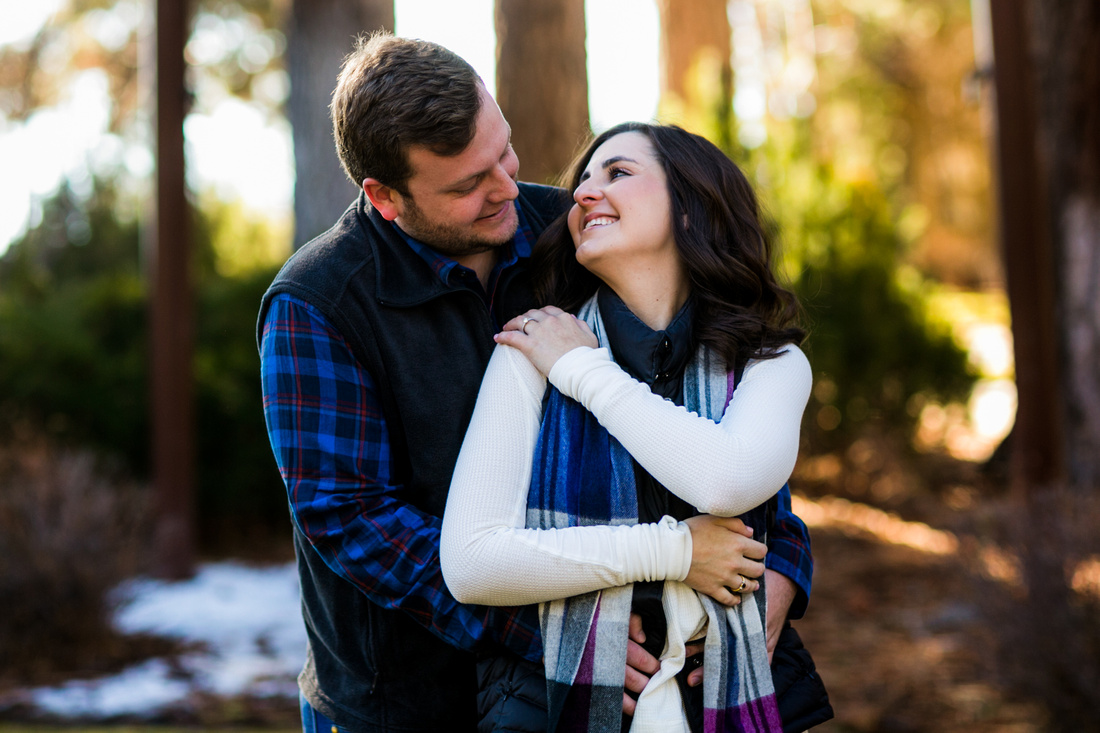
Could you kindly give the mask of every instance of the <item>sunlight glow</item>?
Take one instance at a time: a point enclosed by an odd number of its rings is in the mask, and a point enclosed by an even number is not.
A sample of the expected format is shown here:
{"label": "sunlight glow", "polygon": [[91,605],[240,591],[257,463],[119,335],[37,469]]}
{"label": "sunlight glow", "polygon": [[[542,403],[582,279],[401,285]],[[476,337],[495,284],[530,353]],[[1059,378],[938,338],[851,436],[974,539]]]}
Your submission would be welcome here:
{"label": "sunlight glow", "polygon": [[51,16],[61,8],[66,0],[37,0],[31,3],[24,0],[0,0],[0,17],[4,18],[0,26],[0,45],[17,44],[30,40],[41,28]]}
{"label": "sunlight glow", "polygon": [[[598,132],[626,120],[651,120],[656,112],[659,92],[658,75],[659,18],[655,0],[586,0],[586,45],[591,126]],[[467,60],[483,78],[488,88],[495,90],[496,37],[493,16],[493,0],[472,0],[461,4],[446,0],[398,0],[395,4],[395,32],[399,35],[422,38],[442,44]],[[608,29],[614,29],[615,42],[608,42]]]}
{"label": "sunlight glow", "polygon": [[441,44],[468,61],[483,79],[488,89],[495,90],[495,38],[493,0],[467,0],[461,3],[450,0],[395,0],[395,33],[400,36],[419,38]]}
{"label": "sunlight glow", "polygon": [[250,207],[272,214],[289,210],[292,206],[294,165],[289,123],[283,118],[270,119],[263,109],[235,98],[226,98],[208,114],[191,113],[183,126],[187,143],[188,177],[191,188],[198,190],[213,188],[221,198],[228,200],[240,199]]}
{"label": "sunlight glow", "polygon": [[1076,591],[1082,594],[1090,594],[1100,598],[1100,556],[1092,556],[1079,564],[1073,573],[1071,580],[1071,586]]}
{"label": "sunlight glow", "polygon": [[833,497],[811,500],[793,494],[792,499],[792,509],[809,527],[831,526],[868,533],[880,541],[892,544],[905,546],[935,555],[948,555],[956,553],[959,547],[957,537],[952,533],[935,529],[923,523],[903,520],[895,515],[867,505]]}
{"label": "sunlight glow", "polygon": [[586,0],[586,45],[588,72],[590,119],[593,130],[598,133],[622,121],[651,121],[657,112],[659,93],[659,17],[655,0]]}
{"label": "sunlight glow", "polygon": [[98,69],[90,69],[77,75],[62,96],[63,101],[56,106],[37,110],[23,123],[10,125],[0,137],[0,155],[8,172],[19,171],[18,175],[0,175],[0,200],[4,201],[4,215],[0,217],[0,254],[6,249],[9,241],[20,234],[26,226],[34,226],[41,215],[39,200],[53,194],[65,177],[78,178],[86,174],[88,168],[96,163],[96,152],[107,132],[107,108],[103,101],[108,93],[108,83],[105,72]]}
{"label": "sunlight glow", "polygon": [[[882,543],[905,546],[928,554],[942,556],[958,554],[962,548],[959,538],[952,532],[935,529],[924,523],[904,520],[895,515],[865,504],[835,497],[824,497],[814,500],[794,494],[792,498],[792,509],[809,527],[832,527],[844,532],[870,536]],[[1020,586],[1023,577],[1019,558],[997,545],[984,543],[977,548],[976,559],[983,572],[990,578],[1012,586]],[[1100,556],[1092,555],[1077,563],[1069,574],[1070,585],[1076,592],[1100,597]]]}
{"label": "sunlight glow", "polygon": [[[120,151],[118,138],[105,141],[109,91],[102,71],[90,70],[81,74],[59,106],[39,111],[22,123],[0,119],[0,154],[7,170],[21,172],[0,179],[0,195],[5,204],[0,214],[0,253],[40,216],[40,200],[52,196],[67,175],[81,176],[91,161],[102,160],[101,150]],[[290,127],[282,118],[271,118],[257,107],[223,93],[210,93],[200,75],[201,88],[195,90],[198,104],[186,122],[188,181],[195,189],[212,188],[221,196],[240,200],[247,207],[275,217],[285,215],[292,205],[294,174]],[[655,0],[587,0],[586,11],[590,109],[593,128],[598,131],[624,120],[651,120],[656,113],[658,92],[658,16]],[[396,33],[440,42],[468,60],[491,88],[495,88],[495,36],[492,0],[395,0]],[[230,52],[223,37],[226,27],[247,46],[243,56],[256,55],[258,64],[280,50],[281,33],[240,25],[249,19],[213,18],[201,22],[187,50],[191,62],[211,62]],[[65,0],[0,0],[4,21],[0,26],[0,45],[28,42],[56,12],[65,6]],[[140,20],[141,3],[123,2],[109,9],[91,10],[85,20],[86,30],[108,48],[120,45]],[[114,159],[132,174],[149,175],[153,152],[135,150],[130,143]],[[286,96],[286,74],[272,72],[255,86],[260,96],[277,105]],[[608,29],[614,29],[615,39],[629,38],[630,43],[607,43]]]}

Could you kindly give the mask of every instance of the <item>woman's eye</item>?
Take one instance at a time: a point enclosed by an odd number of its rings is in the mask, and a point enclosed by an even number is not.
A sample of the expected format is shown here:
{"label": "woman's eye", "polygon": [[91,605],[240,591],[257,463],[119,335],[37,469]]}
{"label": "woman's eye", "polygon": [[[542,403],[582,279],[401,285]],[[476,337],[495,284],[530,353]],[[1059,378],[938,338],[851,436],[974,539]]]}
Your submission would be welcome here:
{"label": "woman's eye", "polygon": [[620,168],[611,168],[608,172],[608,176],[610,180],[614,180],[619,177],[629,175],[629,172],[624,169]]}

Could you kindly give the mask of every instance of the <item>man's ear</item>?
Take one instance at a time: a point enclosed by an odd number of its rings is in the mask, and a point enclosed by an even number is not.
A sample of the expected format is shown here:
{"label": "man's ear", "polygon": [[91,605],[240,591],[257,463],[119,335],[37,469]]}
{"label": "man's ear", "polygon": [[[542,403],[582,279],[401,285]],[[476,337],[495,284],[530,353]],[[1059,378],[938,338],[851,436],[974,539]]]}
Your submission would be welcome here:
{"label": "man's ear", "polygon": [[403,204],[401,196],[397,191],[373,178],[365,178],[362,187],[371,204],[386,221],[392,221],[400,215],[403,208]]}

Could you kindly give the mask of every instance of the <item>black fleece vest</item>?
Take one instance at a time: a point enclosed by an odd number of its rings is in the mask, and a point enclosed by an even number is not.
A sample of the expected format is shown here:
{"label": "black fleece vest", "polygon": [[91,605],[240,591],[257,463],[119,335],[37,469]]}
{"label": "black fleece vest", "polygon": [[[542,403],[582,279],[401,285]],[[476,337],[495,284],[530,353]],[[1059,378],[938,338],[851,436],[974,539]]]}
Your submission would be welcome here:
{"label": "black fleece vest", "polygon": [[[263,298],[258,325],[259,339],[271,299],[280,292],[297,296],[319,309],[349,343],[354,355],[375,381],[388,431],[393,460],[393,483],[402,487],[402,498],[420,510],[442,517],[453,468],[493,346],[494,321],[479,293],[472,288],[446,285],[361,195],[334,227],[299,250],[286,263]],[[376,606],[346,580],[331,572],[295,526],[295,541],[310,650],[299,684],[312,706],[349,730],[394,731],[466,730],[474,728],[476,690],[473,655],[451,648],[405,614]],[[492,305],[499,324],[534,305],[525,261],[501,273]],[[559,189],[520,183],[519,203],[536,237],[569,202]]]}

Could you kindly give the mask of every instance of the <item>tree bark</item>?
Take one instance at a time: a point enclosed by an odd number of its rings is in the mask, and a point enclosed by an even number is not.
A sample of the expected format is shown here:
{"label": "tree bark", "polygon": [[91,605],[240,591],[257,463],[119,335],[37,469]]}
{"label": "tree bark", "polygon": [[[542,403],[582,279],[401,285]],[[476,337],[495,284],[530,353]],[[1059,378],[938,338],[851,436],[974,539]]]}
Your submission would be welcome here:
{"label": "tree bark", "polygon": [[675,123],[710,138],[729,150],[731,141],[733,75],[731,61],[731,28],[727,17],[727,0],[657,0],[660,19],[660,115],[663,120]]}
{"label": "tree bark", "polygon": [[1055,244],[1061,289],[1058,295],[1063,400],[1066,422],[1066,472],[1073,485],[1094,490],[1100,488],[1100,5],[1094,0],[1030,0],[1032,51],[1038,65],[1039,153],[1047,169],[1051,236]]}
{"label": "tree bark", "polygon": [[155,51],[156,65],[156,183],[155,210],[149,259],[152,458],[155,514],[154,547],[155,573],[167,579],[182,579],[192,575],[196,556],[194,494],[195,461],[192,357],[194,337],[194,312],[190,273],[189,206],[186,198],[183,125],[188,103],[185,81],[184,47],[190,26],[189,2],[158,0],[156,7]]}
{"label": "tree bark", "polygon": [[338,160],[332,135],[332,126],[328,108],[343,59],[351,52],[356,35],[380,29],[394,30],[393,0],[293,0],[287,30],[287,63],[291,87],[287,105],[287,116],[293,130],[296,177],[294,195],[295,230],[294,241],[295,249],[332,226],[356,194],[358,186],[347,178]]}
{"label": "tree bark", "polygon": [[990,4],[994,40],[1001,226],[1015,347],[1019,410],[1012,438],[1014,484],[1034,490],[1067,480],[1071,485],[1093,490],[1100,484],[1100,305],[1100,7],[1092,0],[1065,0],[1054,4],[1039,0],[995,0]]}
{"label": "tree bark", "polygon": [[496,0],[495,19],[497,39],[497,102],[512,128],[513,145],[521,163],[521,179],[534,182],[553,182],[565,169],[589,132],[589,120],[584,0]]}

